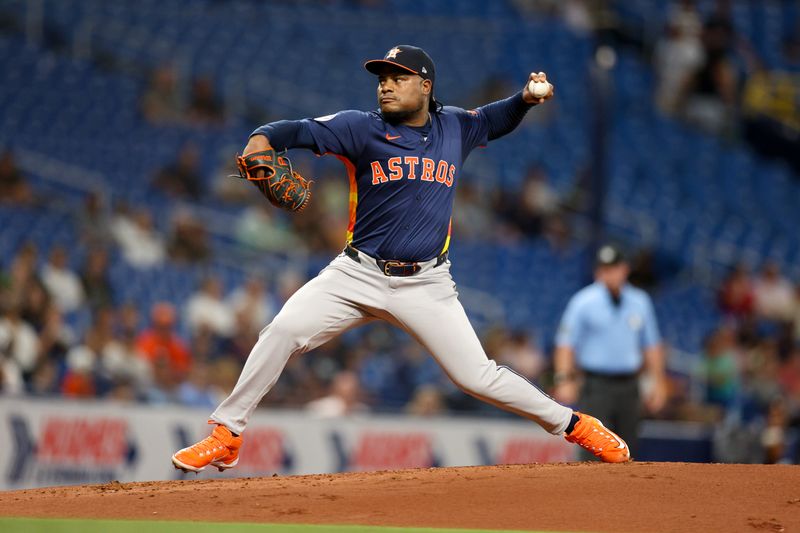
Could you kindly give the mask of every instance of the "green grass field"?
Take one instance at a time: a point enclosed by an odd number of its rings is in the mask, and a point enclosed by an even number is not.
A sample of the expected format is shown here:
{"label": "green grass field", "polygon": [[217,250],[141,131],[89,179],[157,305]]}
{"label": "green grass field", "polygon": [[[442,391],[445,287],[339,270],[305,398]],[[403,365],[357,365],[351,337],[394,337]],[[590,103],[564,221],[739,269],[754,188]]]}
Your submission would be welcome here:
{"label": "green grass field", "polygon": [[[340,526],[330,525],[262,524],[234,523],[208,523],[164,521],[115,520],[49,519],[27,518],[0,518],[0,530],[4,533],[177,533],[368,533],[372,532],[387,533],[520,533],[519,531],[497,530],[413,528],[344,525]],[[538,531],[528,533],[548,533]]]}

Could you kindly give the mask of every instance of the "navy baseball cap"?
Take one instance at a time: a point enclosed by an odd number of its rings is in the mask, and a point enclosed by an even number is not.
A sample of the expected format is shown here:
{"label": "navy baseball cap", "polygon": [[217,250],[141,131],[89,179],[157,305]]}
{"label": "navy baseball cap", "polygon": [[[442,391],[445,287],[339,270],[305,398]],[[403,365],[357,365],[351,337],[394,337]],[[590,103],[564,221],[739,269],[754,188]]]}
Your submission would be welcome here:
{"label": "navy baseball cap", "polygon": [[428,79],[435,83],[435,67],[433,61],[429,55],[421,48],[409,45],[397,45],[390,49],[385,55],[383,59],[369,60],[363,66],[372,74],[379,74],[382,66],[389,65],[405,70],[413,74],[418,75],[424,79]]}

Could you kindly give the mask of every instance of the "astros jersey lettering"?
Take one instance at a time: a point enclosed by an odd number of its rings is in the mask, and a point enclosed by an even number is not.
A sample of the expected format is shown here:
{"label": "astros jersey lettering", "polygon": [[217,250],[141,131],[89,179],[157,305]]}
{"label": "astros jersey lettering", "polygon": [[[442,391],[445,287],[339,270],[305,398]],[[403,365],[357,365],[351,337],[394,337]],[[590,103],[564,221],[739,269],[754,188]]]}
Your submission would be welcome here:
{"label": "astros jersey lettering", "polygon": [[294,140],[282,138],[280,123],[266,125],[255,132],[265,134],[276,149],[306,147],[319,154],[333,154],[340,158],[347,168],[350,182],[350,213],[347,239],[356,248],[376,258],[409,261],[426,261],[439,255],[448,249],[455,189],[463,162],[472,150],[487,143],[488,125],[483,109],[468,111],[453,107],[445,107],[440,113],[431,113],[429,123],[421,128],[385,123],[379,112],[345,111],[332,115],[295,122],[296,135]]}

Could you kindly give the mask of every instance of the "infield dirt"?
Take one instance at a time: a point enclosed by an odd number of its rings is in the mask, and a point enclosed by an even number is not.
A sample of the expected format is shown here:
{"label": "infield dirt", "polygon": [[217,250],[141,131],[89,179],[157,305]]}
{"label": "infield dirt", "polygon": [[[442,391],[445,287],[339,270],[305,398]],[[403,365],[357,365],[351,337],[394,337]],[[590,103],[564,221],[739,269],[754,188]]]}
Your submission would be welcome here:
{"label": "infield dirt", "polygon": [[197,480],[105,484],[0,492],[0,516],[110,518],[275,523],[346,524],[494,529],[612,532],[729,532],[800,531],[800,466],[787,466],[656,463],[605,464],[561,464],[450,468],[286,477],[204,480],[201,473]]}

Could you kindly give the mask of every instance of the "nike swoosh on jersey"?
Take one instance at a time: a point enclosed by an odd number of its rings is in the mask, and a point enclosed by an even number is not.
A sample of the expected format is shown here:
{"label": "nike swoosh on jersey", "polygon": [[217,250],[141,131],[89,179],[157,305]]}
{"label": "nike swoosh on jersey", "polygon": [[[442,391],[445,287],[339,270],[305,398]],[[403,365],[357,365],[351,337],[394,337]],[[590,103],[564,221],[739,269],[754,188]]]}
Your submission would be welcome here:
{"label": "nike swoosh on jersey", "polygon": [[390,136],[388,132],[387,132],[385,136],[386,140],[392,141],[400,138],[402,137],[400,135],[396,136]]}

